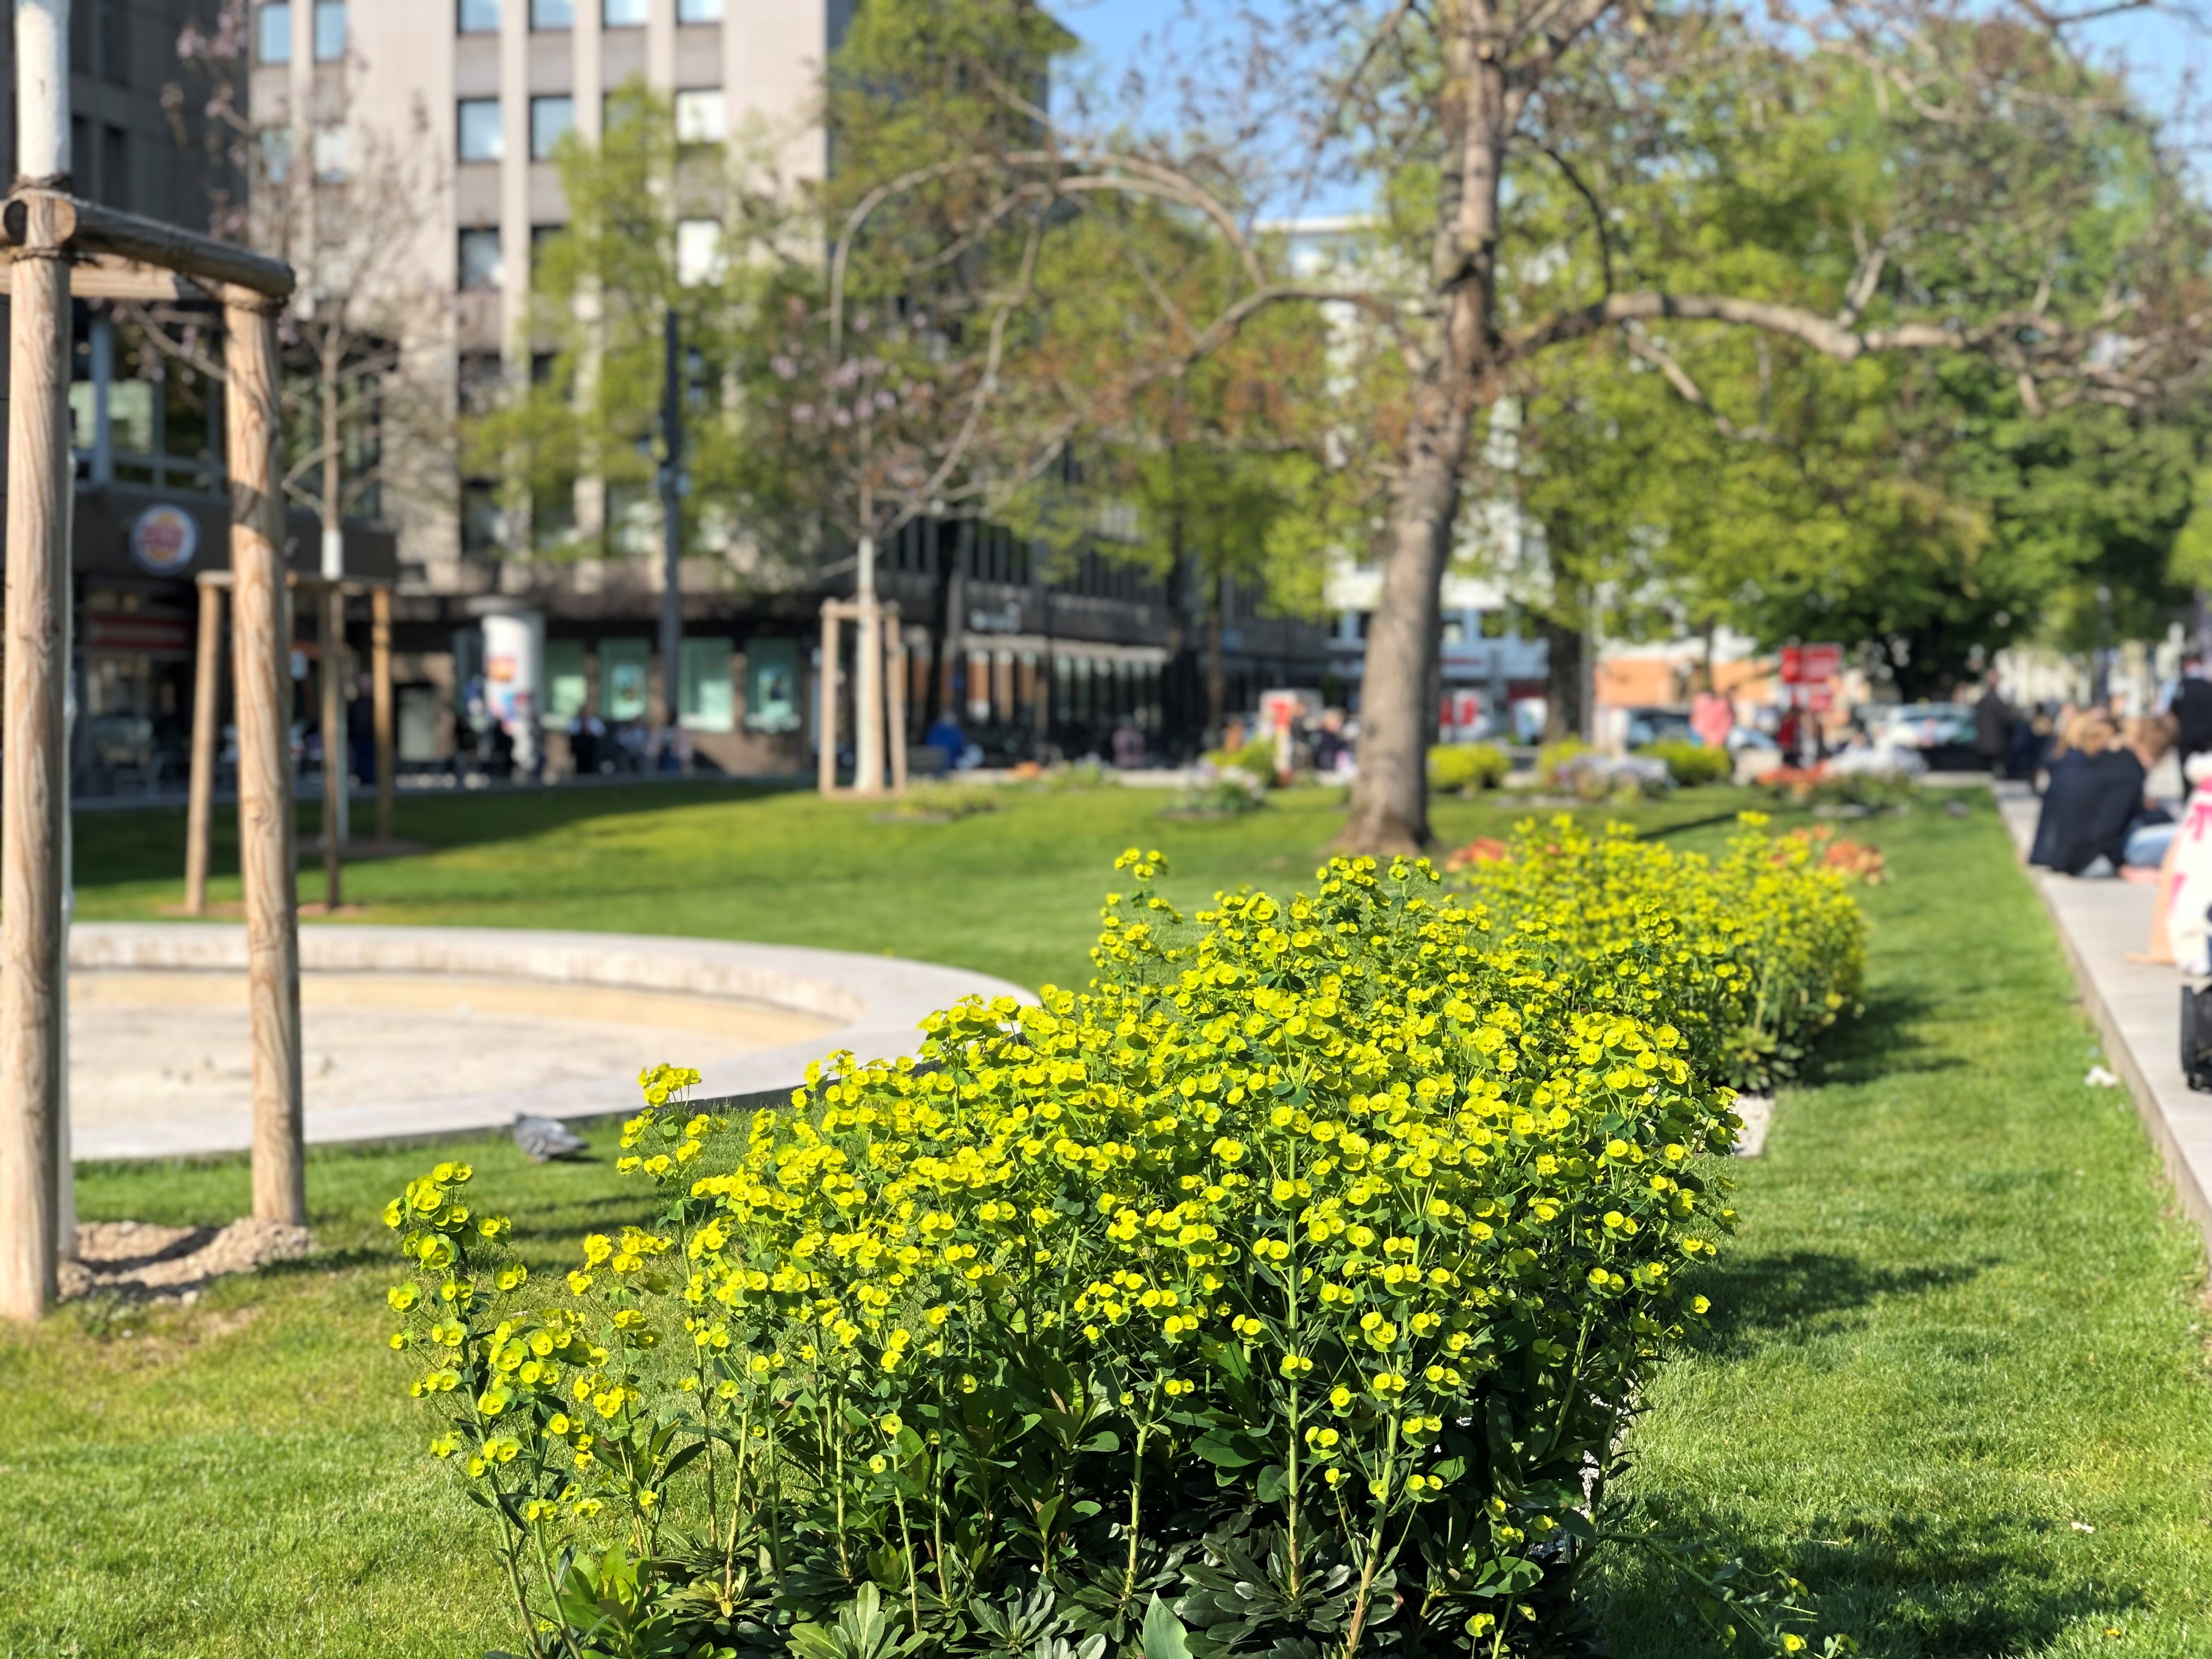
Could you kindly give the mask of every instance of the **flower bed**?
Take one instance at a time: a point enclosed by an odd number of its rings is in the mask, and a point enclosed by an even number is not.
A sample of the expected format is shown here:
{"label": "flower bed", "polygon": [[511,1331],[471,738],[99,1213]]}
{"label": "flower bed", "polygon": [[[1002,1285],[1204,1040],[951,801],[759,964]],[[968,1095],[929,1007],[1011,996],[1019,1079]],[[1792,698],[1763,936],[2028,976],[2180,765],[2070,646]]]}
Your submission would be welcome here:
{"label": "flower bed", "polygon": [[1745,813],[1727,854],[1717,860],[1644,840],[1618,825],[1594,836],[1563,817],[1521,828],[1505,857],[1465,864],[1462,883],[1510,936],[1539,939],[1586,963],[1594,999],[1642,1018],[1669,1018],[1684,1034],[1686,1055],[1703,1074],[1738,1088],[1764,1088],[1792,1073],[1815,1037],[1857,1002],[1864,972],[1865,926],[1846,884],[1856,872],[1826,862],[1821,842],[1805,836],[1768,837],[1763,814]]}
{"label": "flower bed", "polygon": [[[623,1166],[657,1184],[662,1210],[652,1224],[585,1240],[582,1263],[548,1297],[505,1254],[506,1221],[472,1215],[465,1167],[440,1164],[386,1211],[414,1271],[390,1297],[404,1322],[392,1345],[423,1357],[412,1387],[446,1421],[432,1444],[493,1516],[532,1656],[797,1654],[799,1659],[893,1659],[911,1653],[1165,1659],[1555,1651],[1578,1639],[1574,1575],[1604,1533],[1602,1486],[1646,1378],[1706,1304],[1688,1281],[1735,1222],[1717,1164],[1737,1122],[1702,1056],[1715,1016],[1662,1017],[1655,994],[1615,995],[1624,956],[1677,954],[1674,921],[1591,933],[1521,913],[1502,922],[1416,866],[1335,860],[1311,896],[1229,896],[1188,921],[1152,891],[1159,856],[1127,854],[1132,890],[1110,897],[1091,989],[957,1006],[931,1021],[920,1065],[831,1058],[785,1108],[726,1119],[684,1103],[697,1075],[663,1067],[644,1078],[647,1108],[625,1127]],[[1716,1624],[1773,1631],[1789,1586],[1681,1555]]]}

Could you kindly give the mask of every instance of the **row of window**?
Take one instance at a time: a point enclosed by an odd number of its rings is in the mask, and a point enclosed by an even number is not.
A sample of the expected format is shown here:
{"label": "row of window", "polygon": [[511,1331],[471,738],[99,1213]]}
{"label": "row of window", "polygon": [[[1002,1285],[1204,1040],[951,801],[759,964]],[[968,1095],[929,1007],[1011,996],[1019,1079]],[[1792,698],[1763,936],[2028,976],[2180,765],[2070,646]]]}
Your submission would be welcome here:
{"label": "row of window", "polygon": [[[505,154],[501,100],[495,97],[459,100],[456,123],[458,160],[465,162],[502,161]],[[719,144],[726,134],[726,115],[724,92],[719,88],[678,90],[673,98],[678,140],[685,144]],[[533,95],[529,100],[529,152],[533,161],[550,160],[556,145],[575,125],[575,101],[572,94]]]}
{"label": "row of window", "polygon": [[[274,0],[260,7],[257,17],[257,52],[259,63],[272,65],[289,64],[292,55],[293,7],[289,0]],[[312,49],[315,62],[332,62],[343,59],[346,48],[346,9],[343,0],[314,0],[312,20]]]}
{"label": "row of window", "polygon": [[[264,65],[282,65],[292,61],[293,0],[270,0],[259,7],[256,21],[257,58]],[[313,51],[315,62],[342,60],[345,53],[346,21],[344,0],[315,0],[313,8]],[[501,26],[501,0],[457,0],[459,32],[464,34],[496,33]],[[573,29],[575,23],[575,0],[528,0],[530,27],[542,31]],[[647,23],[649,0],[601,0],[602,26],[608,28],[641,27]],[[676,0],[676,17],[679,24],[708,24],[723,21],[725,0]]]}
{"label": "row of window", "polygon": [[[718,280],[722,270],[721,226],[711,218],[680,219],[676,227],[676,273],[679,283],[686,286]],[[496,227],[476,227],[459,231],[458,247],[458,284],[464,290],[496,289],[503,284],[504,265],[501,234]],[[533,265],[546,239],[557,233],[562,226],[533,226],[531,237]]]}
{"label": "row of window", "polygon": [[[458,0],[458,30],[463,33],[495,33],[501,27],[501,0]],[[576,0],[527,0],[530,28],[541,31],[571,29],[576,24]],[[649,0],[601,0],[601,25],[605,27],[641,27],[647,24]],[[724,0],[676,0],[676,19],[679,24],[711,24],[724,21]]]}

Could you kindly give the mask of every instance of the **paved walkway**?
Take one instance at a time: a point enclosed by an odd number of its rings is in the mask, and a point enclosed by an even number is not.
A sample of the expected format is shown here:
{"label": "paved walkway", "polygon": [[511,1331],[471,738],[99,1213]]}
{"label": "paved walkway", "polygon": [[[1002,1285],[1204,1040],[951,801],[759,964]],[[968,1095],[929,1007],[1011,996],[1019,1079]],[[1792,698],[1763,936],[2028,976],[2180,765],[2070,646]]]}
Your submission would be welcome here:
{"label": "paved walkway", "polygon": [[[1034,1000],[1015,985],[976,972],[888,957],[805,948],[647,936],[472,928],[319,926],[301,929],[306,1138],[316,1142],[391,1139],[506,1125],[520,1112],[561,1119],[625,1111],[637,1104],[637,1071],[663,1060],[700,1069],[704,1097],[738,1097],[787,1091],[802,1080],[807,1064],[842,1048],[871,1060],[912,1053],[921,1018],[969,994]],[[236,1152],[251,1142],[250,1078],[243,927],[216,923],[80,923],[70,939],[70,1153],[77,1158],[128,1158]]]}
{"label": "paved walkway", "polygon": [[[2031,867],[2027,872],[2045,902],[2077,980],[2087,1008],[2104,1039],[2108,1066],[2128,1087],[2185,1208],[2212,1246],[2212,1094],[2194,1093],[2185,1085],[2179,1059],[2179,987],[2185,982],[2173,969],[2128,962],[2125,954],[2145,949],[2156,889],[2119,880],[2081,880]],[[2025,784],[1996,785],[2000,811],[2023,860],[2033,837],[2039,802]]]}

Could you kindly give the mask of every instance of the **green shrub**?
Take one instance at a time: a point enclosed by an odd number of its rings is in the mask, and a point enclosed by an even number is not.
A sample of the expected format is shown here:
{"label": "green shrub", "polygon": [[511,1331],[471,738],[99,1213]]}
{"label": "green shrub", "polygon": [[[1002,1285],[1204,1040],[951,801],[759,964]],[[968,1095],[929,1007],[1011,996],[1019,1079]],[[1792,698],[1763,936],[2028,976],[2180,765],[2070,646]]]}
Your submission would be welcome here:
{"label": "green shrub", "polygon": [[[1717,1164],[1738,1123],[1678,1026],[1628,1006],[1613,955],[1583,953],[1558,927],[1498,925],[1418,866],[1334,860],[1312,896],[1227,896],[1188,922],[1152,891],[1160,859],[1127,854],[1131,890],[1110,899],[1091,989],[965,1004],[929,1020],[920,1065],[832,1057],[785,1106],[725,1118],[684,1103],[697,1073],[654,1069],[619,1164],[659,1188],[654,1222],[587,1238],[565,1297],[533,1295],[501,1249],[507,1223],[471,1218],[464,1168],[440,1164],[387,1210],[414,1272],[391,1296],[442,1430],[430,1443],[495,1521],[531,1655],[1042,1656],[1053,1659],[1464,1654],[1559,1652],[1583,1640],[1571,1585],[1601,1532],[1586,1481],[1611,1469],[1654,1369],[1707,1304],[1688,1282],[1735,1220]],[[1698,1605],[1719,1623],[1771,1630],[1778,1592],[1733,1571],[1700,1574]]]}
{"label": "green shrub", "polygon": [[1510,756],[1496,744],[1477,743],[1433,745],[1428,751],[1427,765],[1431,788],[1438,793],[1471,794],[1498,787],[1510,773]]}
{"label": "green shrub", "polygon": [[1245,773],[1234,772],[1179,790],[1161,810],[1161,816],[1174,818],[1218,818],[1240,817],[1266,808],[1266,790]]}
{"label": "green shrub", "polygon": [[1677,786],[1687,787],[1729,781],[1733,775],[1733,757],[1725,747],[1710,747],[1680,739],[1653,743],[1636,751],[1641,755],[1664,763]]}
{"label": "green shrub", "polygon": [[1804,837],[1771,838],[1761,832],[1764,815],[1746,812],[1727,854],[1717,860],[1637,838],[1623,825],[1593,836],[1564,817],[1521,829],[1503,860],[1468,864],[1461,880],[1499,926],[1538,932],[1592,963],[1609,1002],[1645,1018],[1669,1018],[1685,1035],[1691,1060],[1705,1073],[1738,1088],[1763,1088],[1792,1073],[1815,1037],[1857,1002],[1865,973],[1865,921],[1849,891],[1849,872],[1826,867],[1817,845]]}
{"label": "green shrub", "polygon": [[1276,749],[1272,740],[1261,739],[1248,742],[1236,750],[1218,750],[1207,752],[1206,761],[1218,772],[1242,772],[1257,780],[1265,787],[1273,787],[1276,781]]}

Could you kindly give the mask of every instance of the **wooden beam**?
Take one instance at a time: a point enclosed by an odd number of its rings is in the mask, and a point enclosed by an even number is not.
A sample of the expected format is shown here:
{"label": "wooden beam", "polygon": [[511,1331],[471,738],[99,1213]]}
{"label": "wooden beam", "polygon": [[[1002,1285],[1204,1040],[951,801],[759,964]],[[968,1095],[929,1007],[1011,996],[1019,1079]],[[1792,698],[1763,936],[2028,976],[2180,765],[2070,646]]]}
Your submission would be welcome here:
{"label": "wooden beam", "polygon": [[[215,296],[209,289],[177,273],[115,256],[79,252],[72,257],[71,289],[75,298],[155,301],[214,303]],[[0,262],[0,295],[10,292],[12,277],[7,264]]]}
{"label": "wooden beam", "polygon": [[188,807],[185,911],[192,916],[204,914],[221,690],[220,672],[224,589],[204,580],[198,584],[199,610]]}
{"label": "wooden beam", "polygon": [[110,255],[185,276],[218,290],[218,298],[230,299],[221,289],[233,286],[260,298],[287,299],[297,286],[293,271],[285,262],[184,228],[50,190],[18,189],[0,211],[0,235],[20,247],[29,233],[31,204],[42,202],[56,228],[56,240],[77,250]]}
{"label": "wooden beam", "polygon": [[392,841],[396,758],[391,646],[392,589],[381,584],[371,589],[372,611],[372,661],[376,778],[376,838],[387,844]]}
{"label": "wooden beam", "polygon": [[252,1187],[255,1217],[297,1224],[306,1221],[295,836],[288,708],[290,684],[289,608],[282,580],[283,509],[276,476],[278,426],[275,305],[233,293],[225,301],[226,430],[232,501],[233,653],[238,736],[240,860],[247,933],[253,1112]]}
{"label": "wooden beam", "polygon": [[59,1002],[65,951],[63,858],[64,634],[70,596],[69,505],[74,481],[68,405],[70,300],[64,222],[48,200],[32,204],[22,219],[10,306],[9,447],[4,622],[4,723],[0,734],[0,1313],[19,1320],[41,1317],[56,1295],[58,1158],[66,1050]]}

